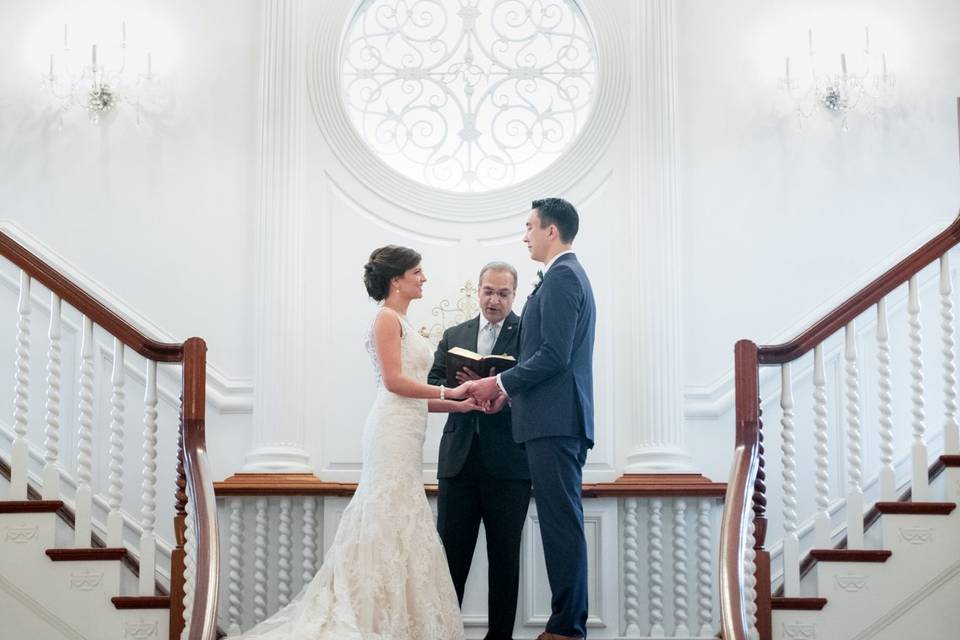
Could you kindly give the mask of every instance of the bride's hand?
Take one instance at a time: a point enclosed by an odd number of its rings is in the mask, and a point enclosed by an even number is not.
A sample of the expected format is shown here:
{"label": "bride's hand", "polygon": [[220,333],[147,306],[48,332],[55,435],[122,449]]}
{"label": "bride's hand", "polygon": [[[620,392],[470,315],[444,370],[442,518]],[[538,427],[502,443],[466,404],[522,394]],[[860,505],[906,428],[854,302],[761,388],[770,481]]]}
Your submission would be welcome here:
{"label": "bride's hand", "polygon": [[469,395],[470,388],[472,387],[473,383],[472,381],[467,381],[454,388],[450,388],[445,391],[445,398],[456,400],[461,400],[465,398]]}
{"label": "bride's hand", "polygon": [[484,407],[474,399],[468,396],[466,399],[457,402],[456,411],[462,413],[468,413],[474,411],[480,411],[484,410]]}

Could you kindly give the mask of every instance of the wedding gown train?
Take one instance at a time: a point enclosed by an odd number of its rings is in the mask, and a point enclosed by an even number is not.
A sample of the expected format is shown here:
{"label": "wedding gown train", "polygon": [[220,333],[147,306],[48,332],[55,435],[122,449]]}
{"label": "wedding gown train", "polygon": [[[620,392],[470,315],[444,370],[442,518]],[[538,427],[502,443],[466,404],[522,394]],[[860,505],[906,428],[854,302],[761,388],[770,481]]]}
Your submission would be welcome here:
{"label": "wedding gown train", "polygon": [[[463,640],[464,634],[462,620],[447,562],[423,488],[421,470],[428,401],[397,396],[384,388],[371,330],[366,343],[377,373],[377,393],[362,433],[363,465],[358,489],[343,514],[334,539],[317,574],[291,603],[235,640]],[[404,318],[402,322],[401,361],[405,376],[425,381],[433,360],[430,344]]]}

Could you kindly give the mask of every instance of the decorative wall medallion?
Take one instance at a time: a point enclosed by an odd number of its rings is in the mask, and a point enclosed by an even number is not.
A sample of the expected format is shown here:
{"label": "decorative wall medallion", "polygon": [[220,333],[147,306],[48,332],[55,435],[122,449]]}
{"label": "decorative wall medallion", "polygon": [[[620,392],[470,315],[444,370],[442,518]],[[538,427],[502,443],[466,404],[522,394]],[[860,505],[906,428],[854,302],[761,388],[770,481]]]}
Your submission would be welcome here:
{"label": "decorative wall medallion", "polygon": [[24,544],[39,537],[39,526],[23,526],[19,527],[8,527],[6,530],[5,541],[17,544]]}
{"label": "decorative wall medallion", "polygon": [[782,638],[792,640],[809,640],[817,638],[815,625],[811,624],[802,624],[798,623],[792,624],[783,623],[782,628]]}
{"label": "decorative wall medallion", "polygon": [[103,572],[82,571],[71,573],[70,584],[71,589],[82,591],[91,591],[101,584],[104,574]]}
{"label": "decorative wall medallion", "polygon": [[141,619],[138,623],[124,623],[123,638],[132,638],[136,640],[145,640],[149,638],[153,638],[158,637],[159,622],[155,620],[151,622]]}
{"label": "decorative wall medallion", "polygon": [[911,527],[903,527],[899,529],[900,538],[904,541],[914,545],[920,545],[932,540],[933,534],[933,528]]}
{"label": "decorative wall medallion", "polygon": [[436,0],[411,4],[403,0],[364,0],[354,14],[342,41],[340,78],[344,104],[359,135],[384,162],[403,175],[431,187],[458,192],[480,192],[509,186],[539,173],[567,149],[587,121],[593,102],[597,71],[596,43],[586,18],[574,0]]}
{"label": "decorative wall medallion", "polygon": [[[626,105],[629,87],[629,50],[618,15],[607,0],[549,1],[510,0],[460,1],[458,11],[443,8],[449,3],[433,0],[414,4],[382,0],[325,0],[316,28],[316,39],[307,61],[309,95],[319,128],[340,161],[330,170],[337,181],[348,175],[414,217],[406,222],[390,221],[415,231],[437,219],[460,222],[499,221],[523,214],[532,194],[569,192],[594,166],[616,136]],[[465,112],[443,122],[439,111],[459,102],[492,107],[491,115],[507,105],[506,100],[521,99],[532,86],[550,82],[557,97],[552,106],[527,104],[512,116],[509,110],[490,126],[501,128],[501,140],[515,136],[519,145],[511,153],[525,149],[539,157],[539,146],[549,152],[555,142],[563,147],[547,171],[540,171],[482,192],[476,187],[480,178],[491,179],[490,167],[463,165],[451,150],[411,149],[406,132],[423,120],[417,139],[450,139],[463,149],[493,140],[479,113]],[[386,96],[373,90],[387,76],[369,77],[362,63],[349,78],[340,73],[355,56],[371,65],[379,63],[376,57],[387,46],[407,46],[407,53],[388,71],[405,98],[402,103],[376,106],[368,115],[371,122],[379,118],[384,125],[373,130],[381,142],[434,156],[434,166],[442,159],[453,167],[449,175],[433,176],[425,185],[392,167],[360,136],[350,113],[356,100],[344,94],[344,84],[353,80],[362,104]],[[510,32],[529,28],[529,35],[539,40],[553,29],[550,21],[573,16],[589,28],[595,44],[571,37],[565,41],[553,37],[561,76],[585,63],[590,49],[595,48],[590,78],[572,73],[568,82],[582,85],[579,91],[540,74],[529,49],[515,50],[524,39],[508,32],[504,48],[482,49],[468,31],[460,42],[439,49],[429,41],[431,30],[473,26],[474,31],[493,29],[477,12],[502,11]],[[498,78],[478,76],[481,61],[509,54],[511,67],[498,89]],[[381,7],[370,16],[376,32],[365,39],[351,28],[363,18],[365,9]],[[562,106],[560,95],[567,104],[591,100],[589,122],[580,113],[574,126],[572,106]],[[425,105],[400,121],[401,111],[411,100],[426,100]],[[556,137],[558,119],[567,119],[566,132],[579,131],[578,135]],[[430,59],[457,54],[438,69],[429,70]],[[494,87],[489,95],[478,86],[481,81]],[[446,182],[459,181],[462,191],[454,191]],[[472,194],[465,185],[468,179],[473,181]],[[504,93],[515,85],[519,94]],[[542,18],[542,26],[529,26]],[[494,158],[497,167],[507,166]],[[583,14],[574,6],[583,5]]]}
{"label": "decorative wall medallion", "polygon": [[863,590],[867,584],[867,576],[863,575],[852,574],[848,575],[836,575],[835,580],[836,586],[841,590],[852,593]]}

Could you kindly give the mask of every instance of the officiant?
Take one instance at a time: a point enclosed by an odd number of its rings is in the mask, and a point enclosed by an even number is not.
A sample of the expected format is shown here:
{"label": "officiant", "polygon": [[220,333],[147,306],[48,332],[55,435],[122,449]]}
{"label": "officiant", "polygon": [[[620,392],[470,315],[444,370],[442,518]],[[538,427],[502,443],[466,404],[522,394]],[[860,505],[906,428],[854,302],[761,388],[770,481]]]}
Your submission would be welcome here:
{"label": "officiant", "polygon": [[[443,430],[438,459],[438,530],[444,546],[453,582],[461,605],[481,522],[485,529],[488,562],[488,631],[484,640],[511,640],[518,600],[521,535],[531,495],[531,483],[524,449],[513,441],[510,410],[508,406],[496,414],[478,412],[450,414]],[[519,318],[512,310],[517,288],[517,271],[505,262],[491,262],[481,269],[478,283],[480,312],[478,316],[446,330],[438,346],[429,379],[430,384],[447,384],[446,355],[449,348],[461,347],[483,355],[502,354],[517,356],[519,328]],[[463,370],[455,373],[461,381],[478,378],[471,371]]]}

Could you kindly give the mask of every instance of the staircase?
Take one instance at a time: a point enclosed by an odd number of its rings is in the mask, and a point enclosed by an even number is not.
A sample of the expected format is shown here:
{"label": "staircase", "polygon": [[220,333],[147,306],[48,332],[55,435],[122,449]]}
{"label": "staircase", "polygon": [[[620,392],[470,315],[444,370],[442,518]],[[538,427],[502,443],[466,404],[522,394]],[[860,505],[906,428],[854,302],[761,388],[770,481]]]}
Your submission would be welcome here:
{"label": "staircase", "polygon": [[[199,337],[180,343],[155,342],[7,234],[0,232],[0,279],[18,293],[16,304],[0,307],[16,330],[16,353],[12,424],[0,418],[0,451],[9,451],[0,464],[0,637],[37,640],[86,639],[92,640],[129,639],[212,640],[216,635],[218,540],[212,483],[206,465],[204,426],[206,347]],[[37,315],[47,320],[46,337],[34,338]],[[180,397],[173,411],[162,414],[163,398]],[[132,389],[145,399],[139,408],[127,400]],[[130,424],[139,419],[143,432],[131,436]],[[142,449],[125,454],[128,438]],[[37,376],[36,359],[42,359],[44,377]],[[108,362],[112,369],[109,376],[97,375]],[[160,478],[171,480],[166,492]],[[74,449],[75,457],[68,459],[66,449]],[[163,367],[177,367],[167,374]]]}
{"label": "staircase", "polygon": [[[736,403],[736,445],[721,531],[720,583],[722,636],[734,640],[857,640],[913,637],[934,640],[957,638],[960,630],[960,458],[954,276],[950,259],[960,241],[960,216],[948,228],[790,342],[765,347],[743,339],[735,347]],[[798,489],[802,485],[815,487],[812,505]],[[779,432],[761,417],[778,412]],[[921,306],[924,288],[929,288],[935,305]],[[777,442],[780,456],[773,457],[767,446]]]}

